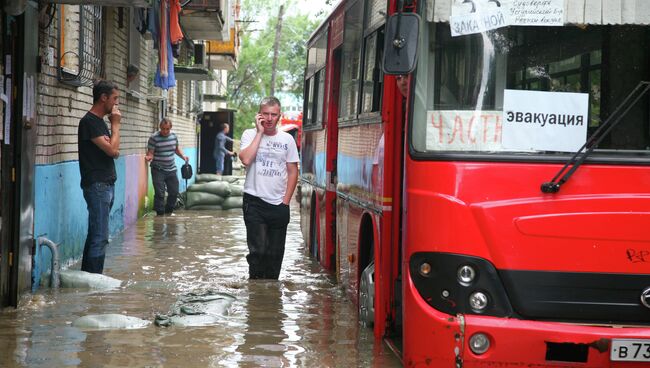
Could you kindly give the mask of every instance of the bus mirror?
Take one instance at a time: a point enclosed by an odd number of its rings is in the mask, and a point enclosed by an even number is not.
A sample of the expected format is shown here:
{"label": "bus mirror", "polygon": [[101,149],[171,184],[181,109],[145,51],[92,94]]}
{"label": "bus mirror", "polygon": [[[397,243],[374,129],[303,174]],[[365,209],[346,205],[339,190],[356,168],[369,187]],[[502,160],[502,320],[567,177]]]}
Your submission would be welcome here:
{"label": "bus mirror", "polygon": [[389,17],[386,26],[384,51],[383,70],[385,74],[393,75],[408,74],[414,70],[417,62],[417,53],[419,33],[420,16],[414,13],[396,13]]}

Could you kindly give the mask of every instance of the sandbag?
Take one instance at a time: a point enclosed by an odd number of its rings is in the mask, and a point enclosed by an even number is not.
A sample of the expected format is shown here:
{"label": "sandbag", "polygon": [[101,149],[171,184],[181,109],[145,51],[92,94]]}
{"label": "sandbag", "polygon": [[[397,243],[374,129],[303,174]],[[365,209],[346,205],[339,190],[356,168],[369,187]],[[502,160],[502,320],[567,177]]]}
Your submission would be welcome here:
{"label": "sandbag", "polygon": [[212,174],[200,174],[196,175],[196,182],[198,183],[202,183],[216,181],[221,181],[222,179],[222,175]]}
{"label": "sandbag", "polygon": [[239,181],[240,179],[240,177],[238,176],[223,176],[221,180],[230,183],[234,183]]}
{"label": "sandbag", "polygon": [[230,196],[243,196],[243,186],[234,184],[230,184],[230,188],[231,192]]}
{"label": "sandbag", "polygon": [[218,205],[196,205],[189,208],[187,209],[192,210],[222,210],[223,208],[222,206]]}
{"label": "sandbag", "polygon": [[119,314],[103,314],[101,315],[89,315],[78,318],[71,325],[77,328],[106,330],[107,329],[135,329],[147,327],[151,322],[138,318]]}
{"label": "sandbag", "polygon": [[222,316],[228,315],[232,304],[237,299],[229,294],[210,290],[202,293],[191,293],[181,296],[179,301],[173,306],[169,315],[156,315],[154,322],[157,326],[165,327],[173,325],[187,327],[194,327],[215,325],[222,322]]}
{"label": "sandbag", "polygon": [[240,208],[240,210],[243,206],[243,197],[227,197],[224,202],[221,204],[222,208],[227,210],[230,209]]}
{"label": "sandbag", "polygon": [[121,287],[122,281],[100,274],[74,270],[65,270],[60,272],[61,287],[72,288],[110,289]]}
{"label": "sandbag", "polygon": [[[188,189],[189,192],[202,192],[209,193],[217,195],[221,197],[228,197],[231,193],[230,184],[226,182],[215,181],[213,182],[209,182],[191,185]],[[213,204],[218,204],[217,202]]]}
{"label": "sandbag", "polygon": [[186,194],[187,198],[185,204],[186,208],[190,209],[195,206],[200,205],[219,205],[224,202],[224,198],[218,195],[210,193],[205,192],[193,191],[188,191]]}

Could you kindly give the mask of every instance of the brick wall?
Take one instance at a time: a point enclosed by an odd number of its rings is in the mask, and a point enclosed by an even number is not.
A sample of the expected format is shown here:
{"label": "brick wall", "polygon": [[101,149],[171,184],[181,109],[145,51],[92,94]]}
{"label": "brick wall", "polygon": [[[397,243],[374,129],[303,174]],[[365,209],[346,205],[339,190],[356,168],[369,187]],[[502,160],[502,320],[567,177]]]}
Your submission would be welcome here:
{"label": "brick wall", "polygon": [[[37,125],[36,164],[42,164],[78,160],[77,149],[77,139],[76,135],[78,122],[92,102],[92,91],[88,88],[76,88],[64,85],[57,81],[56,62],[59,58],[58,53],[57,33],[59,28],[58,13],[48,28],[40,31],[39,44],[39,52],[42,62],[38,85],[37,111],[38,115]],[[66,9],[70,20],[75,17],[74,9]],[[69,35],[65,38],[68,43],[74,39]]]}
{"label": "brick wall", "polygon": [[198,82],[182,81],[178,81],[177,87],[169,91],[169,100],[167,115],[173,122],[173,130],[179,138],[180,143],[182,147],[197,147],[196,118],[196,113],[191,111],[190,98],[194,99],[194,84]]}
{"label": "brick wall", "polygon": [[[120,107],[123,116],[121,134],[121,155],[144,155],[148,138],[158,127],[160,100],[150,96],[160,95],[160,90],[151,85],[157,64],[157,50],[153,50],[153,43],[147,35],[139,37],[140,47],[140,58],[136,65],[139,69],[139,88],[132,93],[132,84],[127,88],[126,71],[129,61],[129,29],[130,21],[128,7],[123,11],[121,24],[118,8],[102,7],[105,36],[103,59],[105,78],[115,82],[120,88]],[[40,31],[40,52],[42,63],[39,77],[36,164],[53,164],[61,162],[78,160],[77,129],[79,121],[92,106],[92,89],[88,87],[77,87],[58,82],[57,76],[59,13],[48,28]],[[168,116],[174,121],[174,130],[179,136],[183,147],[196,147],[195,113],[191,113],[187,107],[189,98],[195,98],[191,84],[196,82],[178,81],[176,88],[170,89],[168,96]],[[68,31],[75,30],[75,16],[77,7],[68,5],[65,14],[68,25]],[[66,35],[66,41],[73,38]]]}

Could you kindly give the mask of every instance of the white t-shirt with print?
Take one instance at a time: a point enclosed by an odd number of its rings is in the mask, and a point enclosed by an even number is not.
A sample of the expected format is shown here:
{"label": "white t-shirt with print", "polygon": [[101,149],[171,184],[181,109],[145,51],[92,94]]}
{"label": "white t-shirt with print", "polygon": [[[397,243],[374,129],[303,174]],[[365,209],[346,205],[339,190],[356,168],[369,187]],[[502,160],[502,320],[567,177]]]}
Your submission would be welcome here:
{"label": "white t-shirt with print", "polygon": [[[263,135],[254,161],[246,169],[246,177],[244,185],[244,192],[260,198],[266,202],[272,204],[277,205],[281,203],[286,192],[287,186],[287,163],[297,163],[299,159],[298,153],[294,138],[290,134],[278,130],[274,136]],[[256,129],[248,129],[242,134],[241,141],[240,150],[244,149],[250,145],[257,133]]]}

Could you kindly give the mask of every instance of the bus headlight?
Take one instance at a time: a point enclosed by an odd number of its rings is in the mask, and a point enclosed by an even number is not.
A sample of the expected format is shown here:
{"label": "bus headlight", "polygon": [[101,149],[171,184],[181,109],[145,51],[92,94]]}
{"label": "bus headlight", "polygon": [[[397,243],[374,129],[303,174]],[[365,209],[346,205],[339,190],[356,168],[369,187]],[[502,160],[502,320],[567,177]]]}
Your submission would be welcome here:
{"label": "bus headlight", "polygon": [[476,333],[470,337],[469,342],[469,347],[471,351],[475,354],[480,355],[485,353],[490,347],[490,341],[487,335],[480,333]]}
{"label": "bus headlight", "polygon": [[469,296],[469,304],[473,311],[480,313],[484,311],[487,307],[489,303],[489,299],[487,295],[482,292],[478,291],[473,293]]}
{"label": "bus headlight", "polygon": [[477,257],[457,254],[433,252],[418,252],[412,254],[409,259],[409,276],[420,297],[430,306],[441,312],[451,315],[464,314],[478,314],[487,316],[508,317],[515,315],[498,272],[492,263],[485,259]]}
{"label": "bus headlight", "polygon": [[419,271],[421,275],[426,277],[430,276],[431,270],[431,265],[428,263],[425,262],[420,265]]}
{"label": "bus headlight", "polygon": [[476,276],[476,272],[474,268],[472,266],[468,265],[464,265],[459,268],[457,273],[458,279],[458,280],[461,284],[466,286],[472,283],[474,280]]}

